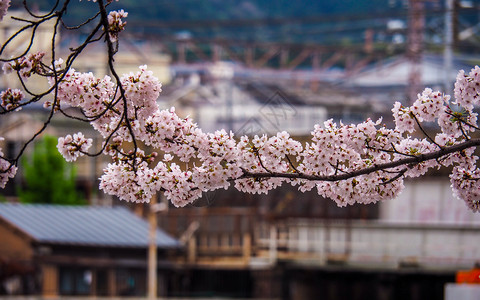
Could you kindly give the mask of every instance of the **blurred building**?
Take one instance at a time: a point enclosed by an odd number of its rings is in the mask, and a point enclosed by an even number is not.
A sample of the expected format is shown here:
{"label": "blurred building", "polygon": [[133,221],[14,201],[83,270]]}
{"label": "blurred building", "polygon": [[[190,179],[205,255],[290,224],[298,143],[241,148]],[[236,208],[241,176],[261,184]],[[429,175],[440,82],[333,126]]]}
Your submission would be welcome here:
{"label": "blurred building", "polygon": [[327,118],[327,110],[322,105],[310,105],[295,95],[278,85],[269,82],[234,78],[223,78],[211,73],[212,65],[206,64],[204,68],[185,74],[179,74],[170,85],[166,86],[158,101],[159,105],[164,108],[175,106],[178,113],[184,116],[189,115],[204,132],[212,132],[221,129],[234,132],[236,136],[262,134],[274,134],[284,130],[295,136],[301,136],[308,135],[315,124],[324,122]]}
{"label": "blurred building", "polygon": [[[417,99],[409,99],[410,75],[412,69],[411,62],[406,56],[402,55],[379,61],[362,69],[354,75],[347,77],[341,81],[341,86],[348,90],[357,93],[364,99],[372,103],[384,106],[389,115],[394,102],[398,101],[404,104],[412,104]],[[464,70],[468,73],[474,66],[472,57],[455,56],[451,62],[451,66],[447,68],[445,58],[441,56],[433,54],[423,54],[417,67],[419,75],[416,94],[422,92],[423,88],[428,87],[436,91],[440,91],[453,96],[453,89],[455,80],[459,70]]]}
{"label": "blurred building", "polygon": [[[87,207],[40,205],[0,204],[0,295],[42,295],[46,297],[58,297],[70,295],[97,296],[144,296],[146,292],[146,269],[148,238],[148,223],[124,208]],[[160,267],[158,283],[161,293],[165,293],[168,282],[167,274],[172,268],[171,258],[181,247],[179,242],[161,230],[157,230],[156,239]]]}
{"label": "blurred building", "polygon": [[[205,193],[203,198],[185,208],[172,208],[158,216],[161,228],[187,245],[185,260],[175,260],[176,270],[169,273],[168,296],[208,296],[251,297],[297,299],[349,299],[361,294],[371,299],[425,299],[442,297],[444,282],[453,281],[457,269],[469,267],[480,259],[479,236],[480,216],[472,214],[462,202],[453,198],[447,177],[433,176],[425,180],[407,182],[407,188],[399,198],[388,202],[339,208],[331,200],[321,198],[316,192],[301,193],[290,187],[283,187],[264,196],[245,194],[232,190]],[[147,63],[165,85],[158,102],[164,109],[174,105],[181,116],[190,115],[206,132],[224,128],[237,134],[274,134],[285,129],[302,140],[307,139],[314,125],[331,118],[338,122],[349,123],[391,114],[392,101],[408,102],[407,96],[409,62],[401,56],[380,62],[348,75],[340,70],[302,70],[275,72],[227,64],[205,63],[194,66],[175,66],[169,69],[169,59],[145,44],[126,41],[116,60],[119,73],[135,71],[138,65]],[[86,278],[97,295],[118,295],[123,293],[108,282],[115,281],[118,287],[130,287],[132,281],[139,284],[134,293],[142,293],[140,285],[144,286],[144,250],[124,251],[122,247],[99,246],[103,251],[93,251],[90,245],[78,244],[72,247],[56,242],[52,245],[38,237],[24,237],[20,223],[6,226],[15,232],[7,246],[21,244],[27,249],[23,261],[35,259],[37,251],[45,259],[57,253],[68,256],[65,265],[55,265],[51,260],[43,271],[52,273],[48,293],[86,293],[81,289]],[[43,123],[44,112],[38,106],[38,111],[30,110],[20,117],[2,118],[0,135],[7,138],[2,148],[12,153]],[[443,60],[425,55],[420,65],[422,84],[441,90],[445,84]],[[96,46],[86,50],[75,66],[81,72],[93,71],[97,77],[108,74],[104,51]],[[105,162],[101,159],[81,158],[78,163],[82,189],[95,190]],[[54,119],[50,132],[61,136],[81,130],[89,137],[95,137],[94,131],[65,119]],[[119,268],[130,267],[133,273],[118,273],[104,269],[104,257],[110,258],[106,266],[117,265],[117,258],[125,259]],[[77,43],[74,37],[67,37],[61,47],[68,47]],[[88,256],[88,260],[75,260],[76,251]],[[90,261],[100,268],[97,273],[89,271]],[[94,148],[99,149],[102,140],[96,138]],[[134,233],[131,228],[124,228],[122,234]],[[110,289],[101,291],[97,283]],[[108,241],[110,237],[101,237],[102,243]],[[458,69],[466,66],[458,64],[453,67]],[[32,245],[47,246],[33,249]]]}
{"label": "blurred building", "polygon": [[[464,202],[453,197],[447,173],[433,172],[421,180],[407,180],[405,191],[396,199],[375,204],[337,208],[333,201],[320,197],[316,192],[302,193],[286,186],[261,196],[238,193],[233,189],[205,193],[202,199],[185,208],[172,208],[158,219],[160,226],[173,235],[186,237],[188,263],[185,268],[191,284],[178,291],[172,290],[175,296],[203,294],[292,299],[354,299],[362,294],[369,299],[443,299],[444,283],[454,281],[457,269],[472,267],[480,258],[480,248],[477,243],[480,216],[470,212]],[[268,71],[247,70],[235,66],[235,73],[229,81],[212,78],[208,72],[209,64],[192,66],[190,70],[184,66],[179,67],[158,102],[166,107],[175,106],[178,113],[192,116],[202,129],[232,128],[236,134],[244,134],[243,128],[250,128],[249,134],[276,133],[272,131],[292,130],[288,110],[282,111],[278,102],[289,107],[288,103],[299,103],[314,110],[323,111],[316,124],[330,118],[346,123],[362,121],[369,117],[374,119],[386,115],[385,122],[391,121],[391,108],[394,100],[407,104],[408,68],[409,62],[400,57],[363,68],[352,77],[322,82],[309,82],[304,72],[280,72],[269,77],[258,75]],[[427,55],[422,61],[422,85],[443,90],[445,81],[442,59]],[[249,111],[251,102],[256,104],[257,117],[269,122],[269,115],[263,115],[261,111],[282,112],[273,115],[282,117],[275,128],[259,126],[260,122],[254,118],[240,118]],[[298,138],[307,140],[311,129],[295,131]],[[469,66],[458,61],[455,67],[469,70]],[[228,276],[235,279],[235,283],[221,279]],[[213,280],[211,284],[201,280],[207,276]],[[298,128],[302,128],[304,119],[298,121]],[[225,276],[214,276],[220,269]],[[307,118],[299,113],[296,118]],[[454,72],[449,80],[454,81]]]}

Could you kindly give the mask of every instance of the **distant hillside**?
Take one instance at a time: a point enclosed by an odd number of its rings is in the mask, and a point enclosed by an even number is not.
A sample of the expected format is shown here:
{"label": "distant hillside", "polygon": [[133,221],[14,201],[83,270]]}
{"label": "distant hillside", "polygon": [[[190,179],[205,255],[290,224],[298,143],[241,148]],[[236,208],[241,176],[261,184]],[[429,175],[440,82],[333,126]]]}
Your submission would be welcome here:
{"label": "distant hillside", "polygon": [[[403,1],[369,0],[325,0],[321,1],[309,0],[300,0],[296,1],[286,0],[246,0],[242,1],[234,0],[122,0],[112,3],[110,10],[122,8],[129,12],[128,21],[128,30],[164,36],[174,36],[180,34],[185,34],[198,38],[218,38],[252,40],[291,42],[304,42],[324,40],[338,40],[355,42],[355,37],[363,38],[363,33],[366,28],[380,25],[369,23],[368,16],[372,14],[381,15],[394,13],[403,7]],[[96,3],[85,1],[72,0],[67,22],[71,24],[76,24],[88,15],[88,7],[95,7]],[[37,9],[49,10],[56,0],[31,0],[27,2]],[[342,16],[340,15],[355,16],[362,20],[352,25],[348,19],[339,20],[331,19],[325,21],[323,17]],[[240,21],[240,24],[229,24],[227,20]],[[22,4],[18,0],[14,5],[18,6]],[[214,24],[215,21],[221,21],[221,24]],[[258,22],[249,24],[249,20]],[[347,29],[347,34],[343,33],[343,29]],[[303,22],[304,18],[310,21]]]}
{"label": "distant hillside", "polygon": [[175,1],[167,0],[154,1],[122,0],[117,5],[124,7],[131,12],[133,18],[137,18],[153,20],[214,20],[243,19],[275,17],[290,17],[307,16],[323,14],[340,13],[366,13],[374,11],[384,11],[388,8],[388,1],[382,0],[345,0],[341,1],[331,0],[322,1],[306,0],[293,1],[289,0],[246,0],[242,1],[234,0],[179,0]]}
{"label": "distant hillside", "polygon": [[[165,40],[180,38],[192,38],[200,40],[222,39],[248,42],[311,43],[326,45],[354,45],[361,47],[365,41],[365,32],[371,28],[372,41],[377,44],[394,46],[407,43],[407,8],[408,0],[283,0],[118,0],[110,5],[109,10],[125,9],[129,14],[127,20],[127,31],[138,34],[141,40],[144,34],[154,38],[160,37]],[[443,46],[444,0],[424,2],[426,15],[425,44],[435,51]],[[468,29],[480,22],[480,0],[458,1],[458,3],[472,9],[460,11],[456,19],[458,23],[458,30]],[[70,25],[78,24],[93,12],[98,4],[91,1],[71,0],[65,22]],[[26,0],[32,8],[45,11],[50,10],[56,0]],[[479,53],[478,41],[469,42],[465,41],[455,46],[467,53]],[[11,1],[14,8],[22,5],[22,0]]]}
{"label": "distant hillside", "polygon": [[[116,9],[120,7],[131,13],[132,20],[161,20],[165,21],[174,20],[217,20],[277,17],[291,17],[336,14],[342,14],[382,12],[401,7],[404,1],[400,0],[395,1],[377,0],[324,0],[320,1],[310,0],[246,0],[242,1],[234,0],[122,0],[112,3],[111,7]],[[86,11],[80,7],[96,6],[95,2],[72,0],[71,4],[75,9],[69,10],[72,17],[82,16]],[[56,0],[29,0],[29,5],[45,10],[50,9]],[[13,6],[20,6],[22,1],[13,1]]]}

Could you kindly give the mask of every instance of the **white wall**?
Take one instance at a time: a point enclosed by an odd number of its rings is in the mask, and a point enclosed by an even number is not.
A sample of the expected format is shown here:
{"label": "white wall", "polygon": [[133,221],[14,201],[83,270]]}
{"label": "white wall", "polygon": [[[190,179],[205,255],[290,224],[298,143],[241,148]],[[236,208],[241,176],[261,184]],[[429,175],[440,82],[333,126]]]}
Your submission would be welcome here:
{"label": "white wall", "polygon": [[480,299],[480,285],[472,284],[454,284],[452,283],[445,286],[445,300],[476,300]]}
{"label": "white wall", "polygon": [[388,222],[415,223],[423,223],[462,224],[466,225],[471,224],[480,224],[480,214],[471,212],[468,208],[464,201],[454,197],[450,185],[449,177],[433,178],[422,178],[405,182],[405,190],[396,199],[385,201],[380,204],[380,220]]}
{"label": "white wall", "polygon": [[281,96],[276,94],[271,95],[271,98],[265,99],[266,103],[260,103],[251,98],[248,94],[237,88],[233,85],[217,85],[218,98],[210,104],[205,104],[198,107],[195,113],[194,119],[205,132],[212,132],[223,128],[227,130],[228,126],[229,105],[231,105],[231,115],[233,122],[233,131],[239,135],[260,135],[264,134],[273,135],[280,131],[287,131],[293,136],[300,136],[309,135],[314,128],[314,124],[323,124],[327,117],[327,112],[324,107],[314,106],[295,106]]}

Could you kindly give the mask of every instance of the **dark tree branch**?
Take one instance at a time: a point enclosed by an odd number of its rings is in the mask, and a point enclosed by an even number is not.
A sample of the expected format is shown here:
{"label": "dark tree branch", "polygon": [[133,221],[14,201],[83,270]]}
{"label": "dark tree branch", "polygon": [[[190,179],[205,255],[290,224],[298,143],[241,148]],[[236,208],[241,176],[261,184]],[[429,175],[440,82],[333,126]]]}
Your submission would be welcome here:
{"label": "dark tree branch", "polygon": [[[110,38],[109,33],[108,14],[107,16],[106,8],[102,0],[98,0],[98,4],[100,12],[102,25],[105,33],[105,39],[107,44],[108,52],[108,61],[109,69],[116,81],[120,92],[120,96],[124,104],[122,118],[124,120],[132,140],[134,147],[134,151],[133,156],[136,157],[136,152],[138,147],[134,132],[128,115],[128,103],[125,93],[124,87],[122,86],[120,78],[115,69],[114,64],[114,56],[117,50],[114,46]],[[135,164],[133,167],[135,171]]]}
{"label": "dark tree branch", "polygon": [[415,156],[392,161],[387,163],[378,164],[373,166],[364,168],[341,174],[320,176],[314,175],[294,173],[279,173],[275,172],[269,173],[255,173],[244,170],[244,174],[237,179],[250,178],[278,178],[299,179],[303,179],[311,181],[336,181],[349,179],[357,176],[370,174],[376,172],[390,169],[404,165],[408,165],[410,164],[415,165],[429,160],[441,158],[447,155],[467,149],[472,147],[476,147],[480,145],[480,138],[473,139],[451,146],[442,148],[440,150]]}

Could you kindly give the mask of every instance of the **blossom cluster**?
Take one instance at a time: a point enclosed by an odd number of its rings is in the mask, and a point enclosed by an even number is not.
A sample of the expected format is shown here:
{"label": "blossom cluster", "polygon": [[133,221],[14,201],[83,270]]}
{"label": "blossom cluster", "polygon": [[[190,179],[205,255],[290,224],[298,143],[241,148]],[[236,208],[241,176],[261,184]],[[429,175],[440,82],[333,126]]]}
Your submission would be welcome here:
{"label": "blossom cluster", "polygon": [[[13,165],[8,161],[4,158],[4,154],[2,150],[2,148],[0,148],[0,188],[4,188],[9,179],[14,177],[17,171],[17,167]],[[4,138],[0,136],[0,141],[4,140]]]}
{"label": "blossom cluster", "polygon": [[0,21],[4,19],[2,18],[7,14],[8,8],[10,5],[11,0],[0,0]]}
{"label": "blossom cluster", "polygon": [[464,70],[460,70],[457,76],[454,91],[455,99],[457,104],[461,106],[466,110],[470,111],[473,110],[474,105],[478,103],[480,96],[479,94],[480,90],[480,83],[479,85],[480,77],[480,67],[477,66],[471,70],[467,76]]}
{"label": "blossom cluster", "polygon": [[73,135],[68,135],[65,137],[61,137],[58,139],[57,150],[62,154],[66,161],[74,161],[80,156],[85,155],[92,144],[92,139],[85,138],[83,134],[80,132]]}
{"label": "blossom cluster", "polygon": [[115,11],[111,11],[108,16],[108,31],[110,39],[112,42],[116,42],[118,39],[118,34],[122,31],[123,31],[127,22],[123,22],[122,18],[126,18],[129,14],[122,9],[121,10]]}
{"label": "blossom cluster", "polygon": [[[266,193],[283,184],[296,185],[301,192],[316,189],[319,194],[333,200],[340,206],[358,203],[369,203],[396,197],[404,189],[404,179],[418,177],[433,168],[453,166],[451,181],[455,195],[463,199],[472,210],[479,211],[480,172],[476,167],[477,157],[473,155],[473,147],[442,155],[433,159],[402,163],[402,159],[415,158],[470,141],[469,133],[476,129],[476,114],[472,111],[479,99],[467,91],[474,81],[480,82],[477,75],[459,76],[456,87],[456,98],[452,103],[449,96],[426,88],[409,107],[395,103],[392,110],[396,127],[390,130],[381,121],[370,120],[357,124],[338,124],[330,120],[313,128],[311,141],[304,144],[291,138],[287,132],[280,132],[273,136],[235,137],[233,133],[220,130],[213,133],[205,133],[189,118],[179,118],[174,109],[160,110],[156,102],[162,86],[145,65],[138,72],[124,75],[120,81],[122,93],[110,77],[96,78],[90,73],[81,73],[71,70],[58,85],[59,106],[67,105],[81,108],[93,126],[106,139],[104,153],[112,157],[112,162],[105,169],[99,186],[106,192],[125,200],[142,202],[149,201],[154,194],[161,191],[177,206],[184,206],[201,197],[203,192],[228,187],[233,183],[236,189],[248,193]],[[73,160],[87,151],[92,141],[79,134],[59,139],[58,148],[67,160]],[[434,136],[409,136],[419,130],[423,122],[434,122],[436,119],[441,130]],[[134,140],[165,154],[158,156],[139,147],[130,149]],[[401,162],[391,167],[377,168],[383,164]],[[349,175],[373,167],[370,172]],[[471,97],[467,101],[458,97]]]}
{"label": "blossom cluster", "polygon": [[5,63],[2,68],[5,74],[10,73],[14,71],[18,72],[20,76],[24,79],[30,78],[32,74],[42,74],[42,60],[46,52],[40,51],[35,53],[31,53],[25,56],[23,56],[10,62]]}
{"label": "blossom cluster", "polygon": [[473,211],[476,212],[480,211],[480,171],[474,166],[456,166],[453,170],[450,176],[454,193],[458,198],[464,199],[469,208]]}
{"label": "blossom cluster", "polygon": [[[328,119],[323,126],[317,125],[312,133],[312,143],[308,144],[305,150],[302,154],[303,158],[297,169],[302,173],[322,177],[348,173],[378,164],[387,162],[392,158],[385,151],[393,151],[391,143],[397,143],[401,140],[399,132],[380,126],[381,119],[374,123],[371,119],[356,125],[337,124]],[[320,195],[335,200],[340,207],[348,204],[361,203],[367,204],[395,196],[402,190],[403,184],[402,180],[390,181],[396,171],[392,169],[391,172],[380,171],[358,177],[333,182],[323,181],[318,182],[302,180],[298,182],[300,191],[305,191],[316,187]]]}
{"label": "blossom cluster", "polygon": [[24,95],[22,91],[18,89],[14,89],[8,88],[7,90],[3,91],[0,93],[1,105],[2,108],[8,111],[8,110],[21,109],[19,106],[24,98]]}
{"label": "blossom cluster", "polygon": [[[77,72],[71,68],[65,75],[62,81],[57,84],[57,97],[58,101],[57,105],[61,107],[63,105],[82,108],[86,116],[92,120],[92,126],[106,137],[111,130],[108,126],[113,122],[113,118],[117,116],[113,110],[114,103],[113,96],[115,92],[115,85],[108,75],[101,79],[95,77],[92,72],[84,73]],[[49,81],[51,85],[55,84],[55,80],[51,79]],[[115,124],[111,124],[115,128]],[[51,104],[48,101],[47,105]]]}
{"label": "blossom cluster", "polygon": [[428,88],[426,88],[420,95],[419,93],[417,99],[412,106],[408,107],[403,106],[400,102],[395,102],[394,106],[392,110],[396,126],[397,129],[401,132],[411,132],[415,131],[415,126],[424,121],[429,122],[435,121],[436,118],[440,118],[438,122],[442,128],[451,126],[450,122],[444,122],[443,120],[451,118],[448,113],[450,96],[448,95],[444,95],[437,91],[435,92]]}

